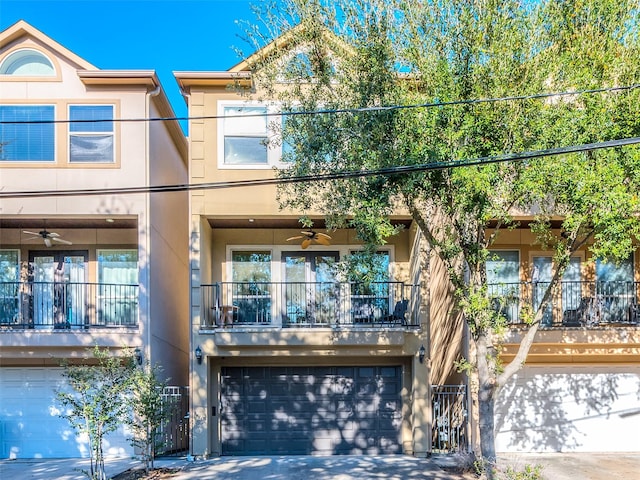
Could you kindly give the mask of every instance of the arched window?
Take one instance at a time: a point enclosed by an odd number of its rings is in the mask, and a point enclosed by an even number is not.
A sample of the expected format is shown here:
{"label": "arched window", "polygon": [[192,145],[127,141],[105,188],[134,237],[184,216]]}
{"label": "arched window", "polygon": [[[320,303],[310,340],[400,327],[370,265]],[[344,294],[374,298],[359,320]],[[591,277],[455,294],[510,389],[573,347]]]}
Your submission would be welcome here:
{"label": "arched window", "polygon": [[55,75],[55,70],[53,64],[50,59],[40,52],[32,49],[20,49],[10,54],[4,59],[0,65],[0,74],[4,75],[25,76],[51,76]]}

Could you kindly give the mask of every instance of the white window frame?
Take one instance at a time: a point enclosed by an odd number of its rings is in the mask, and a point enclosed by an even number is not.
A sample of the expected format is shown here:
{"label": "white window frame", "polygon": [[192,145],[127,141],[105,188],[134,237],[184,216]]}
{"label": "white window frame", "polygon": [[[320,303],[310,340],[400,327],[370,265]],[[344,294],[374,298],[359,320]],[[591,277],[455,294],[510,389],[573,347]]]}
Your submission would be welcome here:
{"label": "white window frame", "polygon": [[[75,107],[111,107],[112,117],[111,131],[72,131],[72,126],[73,122],[69,122],[67,130],[67,163],[75,165],[110,165],[116,163],[116,153],[115,122],[116,106],[111,103],[107,103],[103,104],[99,103],[92,104],[74,103],[67,104],[68,119],[71,119],[71,109]],[[72,137],[91,137],[94,136],[111,136],[112,140],[112,159],[103,161],[79,160],[73,160],[71,150],[71,141]]]}
{"label": "white window frame", "polygon": [[[54,62],[49,57],[39,50],[32,48],[21,48],[11,52],[4,57],[0,63],[0,75],[10,77],[55,77],[57,73]],[[47,61],[51,70],[50,72],[44,72],[34,71],[28,68],[26,73],[7,72],[7,68],[12,66],[12,64],[16,61],[16,57],[19,59],[25,56],[39,57]],[[34,62],[30,62],[25,65],[32,65]]]}
{"label": "white window frame", "polygon": [[[285,168],[289,165],[281,160],[282,154],[282,147],[274,141],[277,135],[272,128],[272,124],[278,122],[282,125],[282,116],[270,115],[279,113],[278,105],[255,101],[245,101],[223,100],[218,102],[217,110],[218,114],[217,129],[218,146],[217,150],[218,166],[219,169],[258,170],[268,170],[276,167],[281,168]],[[267,156],[266,163],[236,164],[229,164],[225,163],[225,109],[230,107],[239,108],[245,107],[248,108],[264,108],[269,116],[266,117],[266,132],[265,137],[267,145]],[[238,136],[250,138],[261,136],[248,131],[238,133]]]}

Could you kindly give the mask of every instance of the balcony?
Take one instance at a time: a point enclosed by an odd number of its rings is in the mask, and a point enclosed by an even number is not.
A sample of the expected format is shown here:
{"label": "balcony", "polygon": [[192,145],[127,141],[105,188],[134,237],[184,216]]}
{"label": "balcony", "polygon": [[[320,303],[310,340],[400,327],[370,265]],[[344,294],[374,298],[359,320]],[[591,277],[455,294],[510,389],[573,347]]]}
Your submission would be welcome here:
{"label": "balcony", "polygon": [[211,328],[231,326],[268,326],[285,328],[298,327],[385,327],[402,328],[420,326],[416,310],[418,289],[416,285],[408,285],[401,282],[350,283],[300,282],[224,282],[201,286],[202,296],[202,319],[201,328]]}
{"label": "balcony", "polygon": [[[637,326],[640,322],[640,282],[617,281],[605,282],[569,281],[558,284],[552,291],[550,304],[544,311],[541,326],[546,327],[593,327],[610,325],[627,326]],[[549,282],[521,282],[519,283],[488,284],[488,292],[495,309],[501,312],[510,323],[515,325],[524,323],[524,317],[527,312],[536,312],[549,285]]]}
{"label": "balcony", "polygon": [[0,330],[15,329],[37,329],[41,330],[54,329],[87,329],[97,327],[138,327],[138,301],[139,289],[138,285],[83,283],[38,282],[0,282]]}

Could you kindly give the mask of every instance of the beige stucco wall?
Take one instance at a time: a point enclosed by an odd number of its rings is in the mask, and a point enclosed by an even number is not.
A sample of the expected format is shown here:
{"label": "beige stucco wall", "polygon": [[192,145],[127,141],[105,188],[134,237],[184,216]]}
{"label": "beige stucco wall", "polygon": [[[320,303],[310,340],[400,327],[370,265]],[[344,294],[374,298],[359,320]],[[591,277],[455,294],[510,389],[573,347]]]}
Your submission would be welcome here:
{"label": "beige stucco wall", "polygon": [[[136,332],[113,329],[93,329],[89,332],[2,332],[1,362],[25,361],[37,357],[50,358],[52,354],[74,357],[77,346],[98,344],[118,348],[124,345],[142,348],[146,360],[162,362],[167,375],[184,385],[187,381],[189,339],[188,320],[188,196],[185,192],[168,194],[108,194],[95,196],[43,197],[24,199],[0,199],[0,216],[14,221],[24,219],[31,225],[47,226],[47,220],[77,221],[78,228],[54,228],[63,238],[73,242],[72,246],[54,246],[47,250],[87,250],[89,254],[89,281],[96,281],[96,250],[102,248],[118,248],[137,249],[139,253],[139,327]],[[0,163],[0,185],[5,190],[18,191],[139,187],[151,184],[171,184],[188,183],[185,151],[173,131],[171,136],[165,122],[114,122],[114,164],[68,164],[68,126],[65,122],[55,125],[55,163]],[[54,104],[56,120],[67,120],[69,104],[114,104],[114,118],[142,118],[166,116],[166,105],[161,112],[147,93],[152,79],[148,72],[138,77],[134,74],[118,85],[118,73],[102,83],[82,80],[77,71],[92,68],[59,45],[50,46],[45,42],[26,35],[0,48],[0,59],[7,52],[24,46],[41,51],[53,61],[57,72],[54,77],[0,78],[1,103],[30,104]],[[28,260],[28,250],[46,250],[40,238],[29,242],[19,228],[0,228],[0,248],[20,248],[23,262]],[[90,221],[94,224],[107,218],[116,219],[108,228],[82,228],[83,222]],[[138,225],[132,229],[112,228],[125,219]]]}
{"label": "beige stucco wall", "polygon": [[[146,232],[149,248],[148,256],[149,264],[148,270],[150,291],[150,337],[151,361],[162,365],[164,375],[175,385],[187,385],[189,365],[189,275],[188,192],[157,193],[148,196],[150,214]],[[149,122],[149,144],[148,185],[171,185],[188,183],[188,174],[185,160],[172,142],[164,122]],[[157,118],[162,116],[151,100],[149,117]]]}

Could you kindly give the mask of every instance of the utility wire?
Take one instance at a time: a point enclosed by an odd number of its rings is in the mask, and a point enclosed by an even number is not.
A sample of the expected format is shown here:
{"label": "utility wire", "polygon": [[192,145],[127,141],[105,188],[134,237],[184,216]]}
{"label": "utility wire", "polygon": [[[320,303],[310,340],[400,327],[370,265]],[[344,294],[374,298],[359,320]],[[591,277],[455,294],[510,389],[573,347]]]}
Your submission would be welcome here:
{"label": "utility wire", "polygon": [[193,184],[182,184],[136,187],[121,187],[98,189],[51,190],[29,191],[0,191],[0,199],[9,198],[67,197],[78,196],[93,196],[115,194],[157,193],[222,189],[226,188],[247,187],[347,179],[377,176],[392,176],[417,172],[430,171],[472,166],[478,166],[511,161],[520,161],[551,156],[621,147],[631,145],[640,144],[640,137],[632,137],[601,142],[548,149],[483,157],[473,159],[455,160],[414,165],[389,167],[381,169],[337,172],[320,175],[308,175],[285,178],[274,178],[217,182]]}
{"label": "utility wire", "polygon": [[74,123],[141,122],[174,121],[244,118],[259,117],[305,116],[331,114],[377,112],[408,109],[429,108],[437,108],[449,106],[490,103],[495,103],[499,102],[571,96],[620,91],[628,91],[640,88],[640,84],[633,84],[628,86],[608,87],[593,89],[558,92],[545,92],[536,94],[460,100],[446,101],[442,102],[438,101],[418,104],[379,106],[352,108],[315,110],[309,111],[299,110],[276,112],[257,113],[255,114],[190,116],[182,117],[163,117],[145,118],[115,119],[41,120],[0,120],[0,125],[7,124],[59,124]]}

